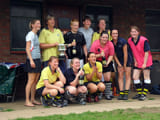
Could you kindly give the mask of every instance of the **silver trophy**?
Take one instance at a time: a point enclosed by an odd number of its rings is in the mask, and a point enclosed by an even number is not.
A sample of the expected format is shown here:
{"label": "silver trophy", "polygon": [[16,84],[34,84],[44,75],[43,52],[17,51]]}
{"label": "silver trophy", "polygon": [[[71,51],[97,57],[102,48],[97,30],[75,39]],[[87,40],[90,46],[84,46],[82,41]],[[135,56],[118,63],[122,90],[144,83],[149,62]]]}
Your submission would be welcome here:
{"label": "silver trophy", "polygon": [[66,58],[65,53],[66,49],[66,45],[64,44],[59,44],[58,46],[59,56],[59,60],[65,60]]}

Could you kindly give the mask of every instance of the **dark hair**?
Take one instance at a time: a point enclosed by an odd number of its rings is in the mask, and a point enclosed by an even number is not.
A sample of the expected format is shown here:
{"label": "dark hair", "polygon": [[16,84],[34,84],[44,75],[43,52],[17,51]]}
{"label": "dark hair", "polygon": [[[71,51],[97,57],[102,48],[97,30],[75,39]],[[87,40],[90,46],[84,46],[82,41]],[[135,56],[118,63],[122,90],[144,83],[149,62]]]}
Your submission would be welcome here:
{"label": "dark hair", "polygon": [[90,20],[91,22],[91,18],[88,16],[84,16],[82,20],[83,23],[85,20]]}
{"label": "dark hair", "polygon": [[117,30],[119,33],[119,30],[117,28],[113,28],[111,31],[111,35],[113,30]]}
{"label": "dark hair", "polygon": [[100,18],[98,21],[98,25],[102,19],[103,20],[104,20],[106,24],[106,20],[104,18]]}
{"label": "dark hair", "polygon": [[56,18],[52,15],[47,15],[46,19],[46,23],[49,21],[47,20],[54,19]]}
{"label": "dark hair", "polygon": [[106,24],[106,20],[104,18],[100,18],[98,21],[97,28],[97,30],[101,29],[99,28],[99,24],[101,20],[104,20]]}
{"label": "dark hair", "polygon": [[100,35],[100,38],[103,34],[107,34],[108,36],[108,32],[106,31],[102,31]]}
{"label": "dark hair", "polygon": [[49,60],[48,64],[54,60],[55,59],[59,60],[58,59],[58,57],[52,56],[49,58]]}
{"label": "dark hair", "polygon": [[87,60],[89,58],[91,54],[96,54],[93,52],[89,52],[87,55]]}
{"label": "dark hair", "polygon": [[32,26],[34,24],[38,21],[41,21],[38,19],[34,19],[30,21],[29,24],[29,28],[32,30],[33,29]]}

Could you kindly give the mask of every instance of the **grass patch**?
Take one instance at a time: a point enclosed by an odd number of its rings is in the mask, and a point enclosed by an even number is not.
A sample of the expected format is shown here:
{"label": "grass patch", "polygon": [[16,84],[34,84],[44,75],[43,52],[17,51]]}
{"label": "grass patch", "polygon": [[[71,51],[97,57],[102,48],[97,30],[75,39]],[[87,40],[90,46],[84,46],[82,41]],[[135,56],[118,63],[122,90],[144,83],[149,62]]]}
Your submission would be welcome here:
{"label": "grass patch", "polygon": [[158,120],[160,117],[160,113],[149,113],[141,112],[137,113],[133,110],[132,112],[132,109],[124,110],[119,109],[117,110],[116,110],[108,112],[87,112],[80,114],[74,114],[74,113],[66,115],[55,115],[43,117],[35,117],[26,119],[22,118],[15,119],[18,120]]}
{"label": "grass patch", "polygon": [[14,109],[2,109],[1,112],[9,112],[14,111]]}
{"label": "grass patch", "polygon": [[155,98],[148,98],[148,100],[155,100]]}
{"label": "grass patch", "polygon": [[132,100],[125,100],[122,102],[132,102]]}

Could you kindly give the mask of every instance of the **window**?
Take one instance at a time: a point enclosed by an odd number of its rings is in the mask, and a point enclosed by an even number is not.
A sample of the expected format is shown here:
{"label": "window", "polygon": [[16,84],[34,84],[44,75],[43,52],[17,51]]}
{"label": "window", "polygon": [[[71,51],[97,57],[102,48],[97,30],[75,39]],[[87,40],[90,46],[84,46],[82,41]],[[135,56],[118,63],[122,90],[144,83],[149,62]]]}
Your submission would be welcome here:
{"label": "window", "polygon": [[149,40],[150,41],[151,51],[154,52],[160,52],[160,39],[159,41],[160,37],[160,10],[146,10],[145,13],[146,31],[146,36]]}
{"label": "window", "polygon": [[86,15],[90,16],[90,17],[92,21],[92,26],[91,26],[94,30],[95,32],[97,29],[98,20],[102,18],[106,20],[106,27],[107,29],[111,29],[112,25],[111,27],[112,23],[111,24],[112,18],[111,19],[112,14],[112,8],[111,7],[97,6],[87,6],[86,13]]}
{"label": "window", "polygon": [[25,38],[26,34],[29,32],[29,24],[30,20],[37,18],[35,19],[41,19],[41,9],[40,4],[36,3],[23,3],[25,2],[21,3],[20,1],[17,3],[12,3],[11,6],[11,51],[24,51],[25,49],[25,43],[26,45]]}

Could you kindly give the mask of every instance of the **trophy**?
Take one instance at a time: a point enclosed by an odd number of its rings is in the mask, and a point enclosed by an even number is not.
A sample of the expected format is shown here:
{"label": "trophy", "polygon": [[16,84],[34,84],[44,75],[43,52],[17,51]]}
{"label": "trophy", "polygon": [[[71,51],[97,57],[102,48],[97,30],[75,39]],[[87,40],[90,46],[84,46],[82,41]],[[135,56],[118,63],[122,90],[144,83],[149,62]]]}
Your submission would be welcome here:
{"label": "trophy", "polygon": [[65,60],[66,58],[65,54],[66,46],[65,44],[59,44],[58,46],[59,56],[59,60]]}

